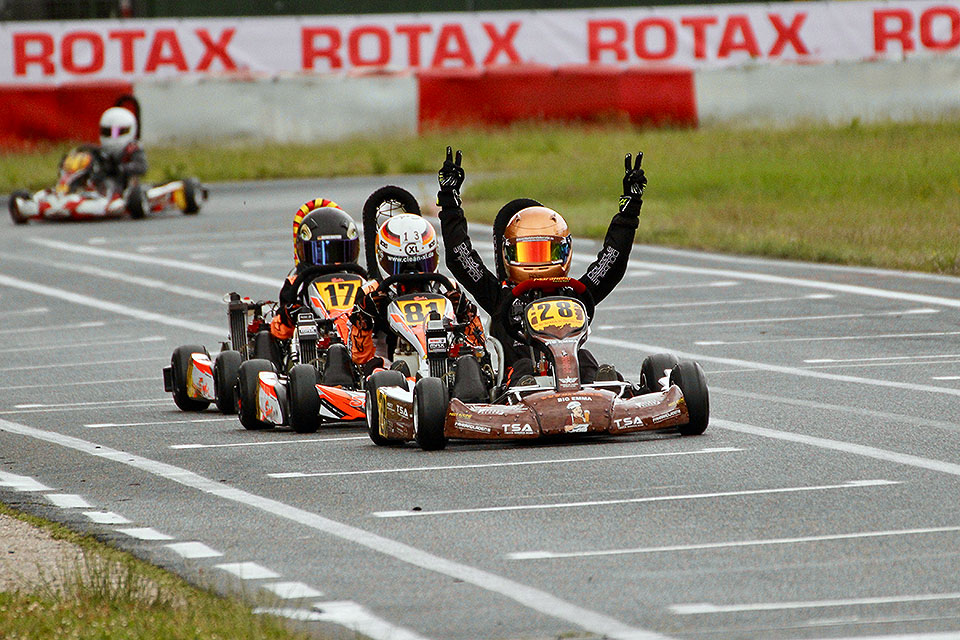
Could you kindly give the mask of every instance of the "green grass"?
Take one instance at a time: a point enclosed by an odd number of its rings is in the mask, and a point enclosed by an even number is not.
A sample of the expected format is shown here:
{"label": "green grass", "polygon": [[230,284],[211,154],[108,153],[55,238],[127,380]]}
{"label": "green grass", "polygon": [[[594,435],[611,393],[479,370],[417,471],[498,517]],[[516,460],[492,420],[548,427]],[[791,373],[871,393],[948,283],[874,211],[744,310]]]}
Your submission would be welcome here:
{"label": "green grass", "polygon": [[[783,130],[745,130],[721,128],[645,130],[615,123],[576,126],[526,125],[506,129],[433,132],[417,137],[364,139],[314,146],[148,149],[152,181],[192,174],[206,181],[241,179],[433,172],[440,166],[446,144],[463,149],[468,190],[464,205],[468,218],[490,221],[501,204],[515,197],[532,197],[562,212],[579,235],[601,236],[617,206],[625,152],[645,151],[644,166],[650,181],[638,236],[638,242],[796,259],[960,274],[960,120],[931,123],[801,127]],[[62,149],[36,153],[0,155],[0,192],[27,184],[36,188],[52,181],[54,168]]]}
{"label": "green grass", "polygon": [[[78,545],[83,551],[83,560],[58,567],[54,576],[47,575],[47,581],[34,589],[0,593],[0,638],[7,640],[204,640],[306,640],[308,635],[289,630],[276,618],[252,614],[250,606],[238,600],[224,598],[193,586],[176,576],[55,524],[20,514],[0,504],[0,513],[17,517],[48,530],[54,537]],[[59,578],[60,587],[54,586],[53,577]]]}

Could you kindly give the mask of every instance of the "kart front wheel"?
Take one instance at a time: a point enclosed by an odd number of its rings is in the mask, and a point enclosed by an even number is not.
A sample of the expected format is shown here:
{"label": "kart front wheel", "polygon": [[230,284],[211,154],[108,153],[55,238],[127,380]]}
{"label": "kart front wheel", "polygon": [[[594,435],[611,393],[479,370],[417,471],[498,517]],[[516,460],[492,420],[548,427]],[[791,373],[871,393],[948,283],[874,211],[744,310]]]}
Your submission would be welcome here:
{"label": "kart front wheel", "polygon": [[415,436],[416,441],[423,450],[440,450],[446,447],[447,439],[444,434],[444,425],[449,402],[448,388],[442,379],[433,377],[426,377],[417,382],[413,394],[413,417]]}
{"label": "kart front wheel", "polygon": [[680,434],[685,436],[702,434],[707,428],[709,420],[709,395],[704,373],[701,367],[696,361],[684,360],[671,370],[670,377],[670,383],[678,386],[682,392],[689,416],[689,422],[679,427]]}
{"label": "kart front wheel", "polygon": [[145,194],[143,190],[138,184],[134,184],[129,189],[125,199],[125,207],[131,218],[136,219],[140,219],[144,218],[148,207]]}
{"label": "kart front wheel", "polygon": [[187,215],[195,214],[199,212],[200,206],[199,198],[202,192],[202,187],[199,181],[195,178],[187,178],[183,180],[183,203],[182,212]]}
{"label": "kart front wheel", "polygon": [[264,372],[275,372],[275,367],[269,360],[257,359],[251,359],[241,364],[238,374],[239,408],[239,418],[242,425],[249,430],[260,430],[273,427],[271,423],[257,419],[259,379],[259,373]]}
{"label": "kart front wheel", "polygon": [[239,352],[232,350],[227,350],[221,352],[215,361],[213,370],[216,401],[216,406],[222,414],[237,414],[237,380],[240,367],[242,363],[242,357]]}
{"label": "kart front wheel", "polygon": [[316,385],[317,379],[316,369],[312,365],[304,364],[298,364],[293,367],[289,375],[288,397],[289,401],[289,413],[288,417],[291,428],[298,433],[313,433],[317,431],[319,426],[319,410],[320,406],[319,397]]}
{"label": "kart front wheel", "polygon": [[674,355],[665,353],[660,353],[648,356],[644,359],[641,366],[639,383],[646,391],[651,393],[662,391],[664,387],[661,385],[660,380],[669,374],[678,365],[678,360]]}
{"label": "kart front wheel", "polygon": [[202,398],[191,398],[188,393],[188,372],[191,361],[192,353],[202,353],[207,354],[206,348],[200,345],[186,345],[175,348],[171,360],[173,389],[172,393],[176,406],[184,411],[203,411],[209,406],[210,402]]}
{"label": "kart front wheel", "polygon": [[366,382],[366,397],[365,408],[368,434],[373,442],[379,446],[388,446],[401,444],[401,440],[385,437],[380,434],[380,424],[379,407],[377,401],[377,388],[389,386],[398,386],[406,388],[406,379],[399,371],[379,371],[372,374]]}
{"label": "kart front wheel", "polygon": [[29,218],[21,213],[19,199],[30,199],[31,195],[27,190],[16,190],[9,197],[8,205],[9,213],[15,225],[22,225],[27,223]]}

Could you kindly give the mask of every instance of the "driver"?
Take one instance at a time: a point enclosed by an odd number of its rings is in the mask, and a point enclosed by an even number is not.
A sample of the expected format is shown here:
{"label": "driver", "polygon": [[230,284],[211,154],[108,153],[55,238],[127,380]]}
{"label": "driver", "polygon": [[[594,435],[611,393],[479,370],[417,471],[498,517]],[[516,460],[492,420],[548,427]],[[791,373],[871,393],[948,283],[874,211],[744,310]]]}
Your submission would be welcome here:
{"label": "driver", "polygon": [[131,183],[134,183],[147,172],[147,163],[145,154],[139,143],[137,117],[129,110],[122,107],[112,107],[103,112],[99,122],[100,140],[99,154],[102,161],[99,172],[92,179],[97,186],[107,192],[123,192]]}
{"label": "driver", "polygon": [[[505,382],[508,387],[534,371],[527,346],[517,342],[510,334],[522,333],[521,317],[523,308],[542,292],[530,290],[517,299],[512,292],[515,286],[528,280],[568,278],[572,259],[572,239],[566,222],[560,214],[532,200],[516,200],[506,206],[522,207],[508,220],[502,239],[495,237],[505,275],[503,282],[487,268],[471,243],[459,193],[465,178],[461,164],[462,154],[458,149],[455,160],[451,148],[447,147],[446,159],[438,174],[440,187],[437,199],[448,268],[482,308],[491,315],[491,334],[503,344],[506,369]],[[629,153],[625,158],[625,172],[618,213],[613,217],[596,260],[590,264],[582,277],[557,292],[583,300],[586,296],[575,289],[583,286],[595,305],[608,296],[625,274],[639,219],[643,194],[647,180],[641,167],[642,153],[638,153],[635,166]],[[580,375],[584,383],[596,382],[600,369],[601,379],[616,379],[620,376],[608,364],[600,368],[589,350],[581,349],[579,353]],[[494,319],[507,318],[513,332]]]}

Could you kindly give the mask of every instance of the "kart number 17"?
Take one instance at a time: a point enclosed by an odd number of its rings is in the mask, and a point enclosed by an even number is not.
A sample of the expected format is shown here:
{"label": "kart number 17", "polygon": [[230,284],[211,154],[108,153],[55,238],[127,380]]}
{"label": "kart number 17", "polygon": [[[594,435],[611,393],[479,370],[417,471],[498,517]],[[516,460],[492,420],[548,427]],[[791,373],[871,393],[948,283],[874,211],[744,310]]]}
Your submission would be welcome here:
{"label": "kart number 17", "polygon": [[359,279],[345,279],[336,281],[314,282],[314,287],[322,302],[325,309],[329,311],[338,310],[349,310],[354,306],[357,295],[360,288],[361,280]]}

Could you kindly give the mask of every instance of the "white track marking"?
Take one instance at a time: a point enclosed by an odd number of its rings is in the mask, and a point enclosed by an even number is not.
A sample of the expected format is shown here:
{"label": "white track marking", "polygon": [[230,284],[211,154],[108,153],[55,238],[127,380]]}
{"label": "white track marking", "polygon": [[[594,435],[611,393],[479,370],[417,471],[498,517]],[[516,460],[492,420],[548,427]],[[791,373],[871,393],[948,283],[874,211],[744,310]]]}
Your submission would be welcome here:
{"label": "white track marking", "polygon": [[153,357],[144,357],[142,358],[118,359],[113,360],[50,364],[9,367],[0,369],[0,372],[33,370],[69,367],[81,367],[128,363],[165,360],[169,363],[169,358]]}
{"label": "white track marking", "polygon": [[933,380],[940,380],[947,381],[956,380],[960,380],[960,376],[934,376],[930,378]]}
{"label": "white track marking", "polygon": [[283,279],[263,277],[240,271],[209,266],[190,261],[175,260],[112,250],[93,248],[60,241],[41,238],[30,238],[29,241],[43,246],[69,252],[137,263],[158,265],[170,268],[182,270],[194,273],[202,273],[216,276],[231,280],[265,285],[275,288],[282,287]]}
{"label": "white track marking", "polygon": [[179,543],[166,544],[165,546],[181,556],[188,559],[192,559],[218,557],[223,556],[223,553],[212,548],[200,542],[183,542]]}
{"label": "white track marking", "polygon": [[132,528],[121,528],[115,529],[119,532],[134,538],[142,540],[151,541],[172,540],[173,537],[149,527],[136,527]]}
{"label": "white track marking", "polygon": [[930,602],[948,600],[960,600],[960,593],[944,593],[942,594],[928,594],[870,597],[824,600],[751,603],[736,605],[718,605],[710,603],[693,603],[672,605],[668,608],[674,613],[680,615],[690,615],[756,611],[773,611],[795,609],[822,608],[924,602]]}
{"label": "white track marking", "polygon": [[133,403],[156,402],[165,402],[169,398],[145,398],[141,399],[130,399],[118,400],[96,401],[61,403],[52,404],[34,403],[16,404],[13,408],[24,409],[55,408],[73,407],[96,406],[94,407]]}
{"label": "white track marking", "polygon": [[[23,476],[7,472],[0,471],[0,487],[5,487],[17,491],[28,492],[50,491],[54,489],[45,485],[28,476]],[[2,424],[3,420],[0,420],[0,424]]]}
{"label": "white track marking", "polygon": [[737,286],[740,282],[728,280],[722,280],[699,284],[677,284],[638,286],[616,286],[616,292],[651,291],[669,290],[670,291],[681,289],[706,288],[713,288]]}
{"label": "white track marking", "polygon": [[35,307],[26,309],[10,311],[4,311],[4,317],[16,316],[21,315],[44,314],[49,313],[49,308],[45,307]]}
{"label": "white track marking", "polygon": [[690,359],[752,370],[765,371],[810,378],[891,388],[899,390],[912,390],[956,396],[960,396],[960,390],[943,387],[905,382],[864,378],[823,372],[800,368],[754,362],[737,359],[682,352],[661,346],[631,342],[623,340],[599,337],[591,337],[591,343],[604,345],[626,350],[643,352],[648,354],[666,352],[671,352],[681,360]]}
{"label": "white track marking", "polygon": [[119,410],[121,411],[133,408],[146,407],[156,407],[169,400],[165,401],[150,401],[95,407],[70,406],[47,408],[30,408],[0,411],[0,415],[31,414],[42,413],[65,412],[77,412],[94,408],[102,410]]}
{"label": "white track marking", "polygon": [[84,512],[84,515],[89,518],[93,522],[99,524],[109,524],[114,525],[125,524],[129,524],[132,522],[120,514],[112,512],[105,512],[96,511],[92,512]]}
{"label": "white track marking", "polygon": [[814,446],[820,448],[843,452],[893,463],[920,468],[960,477],[960,464],[950,463],[858,444],[766,428],[726,420],[712,419],[709,426],[731,431]]}
{"label": "white track marking", "polygon": [[239,562],[237,563],[228,563],[213,565],[217,568],[234,575],[243,580],[274,579],[281,575],[268,568],[262,566],[254,562]]}
{"label": "white track marking", "polygon": [[0,274],[0,286],[6,286],[45,296],[56,298],[62,301],[107,311],[141,320],[155,322],[169,326],[188,329],[193,331],[210,335],[223,336],[226,331],[222,328],[134,308],[124,304],[118,304],[65,290],[14,278]]}
{"label": "white track marking", "polygon": [[92,321],[90,322],[85,322],[46,326],[28,327],[22,327],[7,329],[0,329],[0,334],[15,334],[19,335],[25,333],[49,331],[58,331],[85,328],[102,327],[106,325],[106,321]]}
{"label": "white track marking", "polygon": [[146,426],[183,424],[237,421],[235,416],[228,417],[179,420],[156,421],[129,423],[94,423],[82,425],[86,428],[97,429],[102,428],[123,427]]}
{"label": "white track marking", "polygon": [[250,260],[241,262],[241,266],[245,268],[268,267],[275,267],[280,266],[289,268],[290,263],[290,259],[265,259],[263,260]]}
{"label": "white track marking", "polygon": [[846,336],[823,336],[748,340],[736,341],[723,341],[719,340],[709,341],[698,341],[693,344],[699,345],[712,346],[756,344],[802,342],[867,340],[897,338],[928,337],[940,337],[960,335],[960,330],[950,332],[934,332],[864,335]]}
{"label": "white track marking", "polygon": [[119,339],[94,341],[78,343],[61,343],[37,346],[5,348],[0,350],[0,353],[30,352],[80,348],[95,346],[122,345],[134,346],[138,344],[164,341],[168,339],[164,336],[149,336],[138,338],[124,336]]}
{"label": "white track marking", "polygon": [[833,298],[833,294],[810,294],[797,297],[745,298],[747,299],[717,300],[690,302],[680,302],[649,304],[643,304],[603,306],[603,311],[643,310],[648,309],[670,309],[709,306],[755,304],[761,303],[786,302],[804,300],[816,300]]}
{"label": "white track marking", "polygon": [[81,496],[74,494],[47,494],[43,496],[56,506],[66,509],[79,508],[93,508],[94,506]]}
{"label": "white track marking", "polygon": [[514,560],[531,560],[594,557],[691,551],[800,544],[846,540],[863,539],[960,532],[960,526],[879,531],[867,531],[842,534],[766,539],[759,539],[683,545],[676,545],[570,552],[535,551],[509,553],[507,557]]}
{"label": "white track marking", "polygon": [[804,368],[812,370],[835,369],[841,369],[846,370],[860,368],[866,368],[889,367],[896,366],[901,367],[913,365],[929,365],[933,364],[940,365],[953,364],[960,363],[960,360],[950,360],[940,361],[933,363],[927,360],[914,360],[916,361],[893,362],[846,363],[842,364],[812,365]]}
{"label": "white track marking", "polygon": [[280,582],[264,584],[262,588],[271,592],[278,597],[282,599],[295,599],[314,598],[323,596],[323,592],[315,589],[304,583],[292,581],[293,582]]}
{"label": "white track marking", "polygon": [[413,566],[454,578],[512,600],[527,608],[567,622],[592,633],[616,640],[663,640],[666,636],[636,627],[541,590],[480,569],[444,558],[400,542],[272,499],[247,492],[179,467],[58,433],[47,431],[0,419],[0,429],[64,447],[95,457],[106,459],[137,469],[237,504],[241,504],[328,534]]}
{"label": "white track marking", "polygon": [[373,512],[373,516],[383,518],[394,518],[465,514],[575,508],[613,505],[721,498],[741,496],[809,492],[827,490],[884,486],[900,484],[896,481],[880,480],[866,480],[862,481],[850,481],[842,484],[747,490],[664,496],[655,496],[639,498],[587,501],[560,503],[532,504],[425,511],[416,511],[404,510]]}
{"label": "white track marking", "polygon": [[372,614],[358,604],[350,601],[340,602],[320,602],[313,605],[316,610],[311,610],[292,608],[274,608],[260,607],[253,610],[254,614],[264,614],[288,618],[296,621],[305,622],[313,621],[334,623],[351,629],[354,633],[377,640],[427,640],[425,637],[401,627],[391,624]]}
{"label": "white track marking", "polygon": [[917,354],[919,355],[899,356],[885,356],[837,359],[839,358],[827,358],[807,359],[803,360],[804,363],[811,364],[842,363],[867,362],[893,361],[950,358],[960,358],[960,354]]}
{"label": "white track marking", "polygon": [[840,314],[832,315],[798,316],[722,320],[664,323],[637,324],[625,325],[601,325],[596,329],[603,330],[620,330],[624,329],[704,326],[737,325],[750,324],[767,324],[789,322],[814,321],[874,317],[885,317],[907,315],[929,314],[940,313],[935,309],[922,308],[905,310],[871,313]]}
{"label": "white track marking", "polygon": [[274,478],[296,478],[383,474],[417,472],[427,472],[445,470],[456,470],[486,468],[573,463],[659,457],[670,457],[703,454],[738,452],[743,449],[727,447],[721,448],[712,448],[690,451],[634,454],[558,459],[492,463],[439,466],[408,467],[404,468],[377,469],[353,471],[317,472],[299,472],[269,473],[268,476]]}
{"label": "white track marking", "polygon": [[193,251],[199,250],[214,251],[220,251],[249,248],[260,251],[267,250],[270,245],[275,245],[273,251],[286,250],[291,240],[269,239],[261,240],[255,239],[247,241],[217,242],[213,241],[200,243],[184,243],[180,242],[166,243],[162,245],[140,245],[136,247],[136,252],[147,253]]}
{"label": "white track marking", "polygon": [[260,442],[225,443],[219,444],[190,444],[172,445],[168,448],[179,450],[194,449],[226,448],[243,447],[268,446],[337,441],[358,440],[367,440],[369,436],[348,436],[346,437],[335,437],[303,439],[276,440]]}
{"label": "white track marking", "polygon": [[0,386],[0,391],[6,391],[26,389],[51,388],[56,388],[80,386],[116,384],[123,384],[148,381],[157,381],[157,376],[117,379],[101,380],[91,380],[63,382],[6,386]]}

